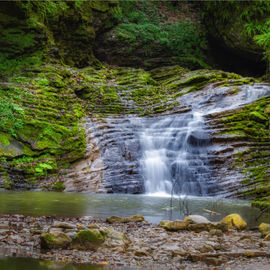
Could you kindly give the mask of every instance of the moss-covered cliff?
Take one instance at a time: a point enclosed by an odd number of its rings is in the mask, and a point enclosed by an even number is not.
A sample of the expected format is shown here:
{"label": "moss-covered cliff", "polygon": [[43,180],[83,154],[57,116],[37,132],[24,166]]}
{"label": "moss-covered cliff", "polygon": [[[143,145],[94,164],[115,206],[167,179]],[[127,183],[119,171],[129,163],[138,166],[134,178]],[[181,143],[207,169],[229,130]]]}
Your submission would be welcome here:
{"label": "moss-covered cliff", "polygon": [[[138,116],[151,116],[158,114],[184,113],[190,110],[190,106],[181,103],[180,98],[193,92],[205,90],[209,86],[216,88],[223,86],[230,87],[232,102],[239,86],[253,84],[256,80],[252,78],[245,78],[234,73],[212,70],[210,65],[213,61],[208,58],[206,30],[200,19],[201,14],[210,33],[220,44],[247,58],[255,58],[259,63],[263,53],[267,57],[267,45],[253,41],[249,34],[247,24],[244,31],[233,19],[242,10],[238,9],[233,10],[233,16],[216,20],[223,9],[220,3],[213,2],[196,4],[184,2],[144,1],[57,1],[0,1],[0,96],[0,183],[3,188],[26,188],[41,187],[58,190],[63,189],[63,176],[67,168],[82,168],[75,162],[89,156],[89,148],[86,154],[86,138],[83,126],[85,116],[103,124],[102,128],[106,128],[106,116],[125,117],[130,114]],[[241,141],[247,145],[247,149],[238,151],[228,165],[233,170],[246,174],[243,184],[245,196],[263,202],[258,204],[265,206],[269,204],[269,96],[243,108],[214,116],[214,122],[217,127],[223,129],[218,131],[225,143]],[[269,9],[260,13],[258,25],[262,24]],[[226,11],[230,10],[235,4],[230,2],[223,5]],[[96,148],[95,155],[102,159],[101,152]],[[267,31],[263,30],[255,35],[267,35]],[[243,15],[247,23],[253,21],[252,15],[248,19]],[[218,22],[216,33],[213,27],[215,21]],[[113,65],[101,63],[100,60],[106,61]],[[208,19],[213,12],[215,19]],[[202,67],[207,69],[189,71]]]}

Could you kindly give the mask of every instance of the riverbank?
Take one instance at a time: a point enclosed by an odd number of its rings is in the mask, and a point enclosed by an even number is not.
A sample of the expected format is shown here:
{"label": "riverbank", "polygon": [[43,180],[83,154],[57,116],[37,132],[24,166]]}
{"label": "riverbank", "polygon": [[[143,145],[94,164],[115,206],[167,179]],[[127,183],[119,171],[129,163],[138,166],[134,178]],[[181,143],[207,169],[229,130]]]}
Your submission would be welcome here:
{"label": "riverbank", "polygon": [[[270,247],[270,242],[262,239],[260,232],[255,230],[243,231],[230,230],[222,232],[220,229],[197,232],[188,230],[168,231],[161,227],[145,221],[138,222],[112,223],[86,216],[78,218],[65,218],[45,216],[41,217],[34,217],[19,215],[0,215],[0,253],[5,256],[28,257],[43,260],[51,260],[66,263],[77,263],[81,264],[88,263],[113,267],[118,270],[126,267],[148,269],[211,269],[215,268],[220,269],[269,269]],[[93,230],[104,232],[105,237],[98,246],[85,249],[83,242],[76,246],[64,248],[53,246],[41,249],[41,236],[50,233],[54,235],[64,233],[73,238],[80,231]]]}

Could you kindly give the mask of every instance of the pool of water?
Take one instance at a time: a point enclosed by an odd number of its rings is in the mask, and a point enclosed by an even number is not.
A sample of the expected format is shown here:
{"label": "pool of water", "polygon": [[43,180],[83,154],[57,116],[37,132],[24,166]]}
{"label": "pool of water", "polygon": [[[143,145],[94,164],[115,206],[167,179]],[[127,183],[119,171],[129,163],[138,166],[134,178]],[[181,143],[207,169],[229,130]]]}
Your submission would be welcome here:
{"label": "pool of water", "polygon": [[[92,194],[70,193],[35,192],[31,191],[27,192],[16,192],[4,191],[0,193],[0,214],[20,214],[34,216],[45,216],[43,215],[72,217],[83,216],[90,216],[104,219],[109,216],[113,215],[124,216],[139,214],[143,215],[147,221],[154,223],[158,223],[162,220],[175,219],[183,219],[186,214],[199,214],[204,216],[213,221],[217,221],[226,215],[233,213],[239,213],[247,222],[250,228],[261,222],[270,222],[270,215],[263,215],[258,221],[254,220],[259,213],[257,209],[251,207],[247,201],[225,199],[214,197],[194,197],[190,196],[186,197],[174,197],[172,200],[170,196],[115,194]],[[219,213],[216,215],[212,215],[208,210]]]}

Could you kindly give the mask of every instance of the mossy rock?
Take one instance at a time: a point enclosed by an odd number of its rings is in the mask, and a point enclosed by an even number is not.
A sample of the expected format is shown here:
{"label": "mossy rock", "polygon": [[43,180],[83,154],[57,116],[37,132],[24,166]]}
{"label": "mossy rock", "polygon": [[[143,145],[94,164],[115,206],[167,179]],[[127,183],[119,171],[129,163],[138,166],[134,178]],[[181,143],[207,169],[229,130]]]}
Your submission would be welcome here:
{"label": "mossy rock", "polygon": [[62,232],[53,232],[51,233],[45,233],[41,234],[40,239],[41,250],[42,249],[62,249],[66,248],[70,245],[72,241],[71,237],[66,234]]}
{"label": "mossy rock", "polygon": [[92,250],[96,251],[101,245],[105,240],[105,236],[98,230],[94,229],[92,230],[80,230],[75,236],[72,242],[72,248],[75,248],[81,250]]}
{"label": "mossy rock", "polygon": [[268,120],[265,116],[260,113],[256,111],[250,113],[250,118],[255,121],[261,123],[265,124]]}
{"label": "mossy rock", "polygon": [[261,232],[262,236],[263,237],[264,237],[269,234],[270,234],[270,224],[266,223],[261,223],[259,226],[259,231]]}
{"label": "mossy rock", "polygon": [[120,223],[137,222],[142,222],[144,221],[144,217],[141,215],[135,215],[130,217],[126,217],[112,216],[107,218],[106,221],[106,222],[111,223]]}
{"label": "mossy rock", "polygon": [[24,154],[24,148],[23,144],[13,139],[8,135],[4,136],[2,133],[0,144],[0,156],[12,158],[20,156]]}
{"label": "mossy rock", "polygon": [[175,231],[186,230],[188,228],[189,222],[187,221],[176,220],[174,221],[167,221],[163,220],[165,221],[161,221],[159,225],[165,229],[165,230],[170,231]]}
{"label": "mossy rock", "polygon": [[230,214],[222,219],[221,222],[222,223],[228,224],[229,229],[233,229],[237,230],[238,229],[242,230],[246,228],[247,226],[247,224],[239,214]]}

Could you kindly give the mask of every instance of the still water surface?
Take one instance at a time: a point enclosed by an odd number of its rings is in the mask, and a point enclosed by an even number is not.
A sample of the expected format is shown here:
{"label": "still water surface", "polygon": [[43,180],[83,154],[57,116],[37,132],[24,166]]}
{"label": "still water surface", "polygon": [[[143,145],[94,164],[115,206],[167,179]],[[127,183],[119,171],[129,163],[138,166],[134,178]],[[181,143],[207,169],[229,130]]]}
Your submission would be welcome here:
{"label": "still water surface", "polygon": [[[217,221],[226,215],[233,213],[239,213],[247,222],[249,227],[253,227],[263,220],[270,222],[270,216],[263,216],[258,222],[254,219],[259,213],[257,209],[251,208],[250,204],[246,201],[238,200],[232,200],[214,197],[195,197],[191,196],[185,197],[175,197],[171,200],[170,196],[159,196],[119,194],[90,194],[70,193],[36,192],[5,192],[0,192],[0,213],[5,214],[20,214],[34,216],[42,216],[46,215],[71,217],[88,216],[105,219],[107,217],[112,215],[125,216],[140,214],[144,216],[147,221],[154,223],[158,223],[162,220],[167,219],[182,219],[187,214],[199,214],[204,216],[213,221]],[[217,212],[220,215],[212,215],[204,209]]]}

